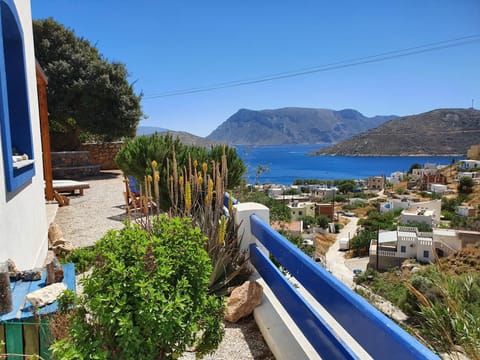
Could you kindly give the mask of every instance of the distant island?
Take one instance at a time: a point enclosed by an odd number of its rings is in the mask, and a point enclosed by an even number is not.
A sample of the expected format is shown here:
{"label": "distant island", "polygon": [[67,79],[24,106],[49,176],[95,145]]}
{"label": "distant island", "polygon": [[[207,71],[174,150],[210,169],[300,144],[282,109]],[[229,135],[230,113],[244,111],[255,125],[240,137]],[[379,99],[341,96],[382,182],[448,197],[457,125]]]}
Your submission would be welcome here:
{"label": "distant island", "polygon": [[480,110],[471,109],[439,109],[420,114],[396,118],[378,127],[352,137],[329,147],[323,148],[311,154],[317,155],[367,156],[385,156],[452,155],[465,155],[470,146],[480,143]]}
{"label": "distant island", "polygon": [[380,125],[397,117],[393,115],[367,117],[353,109],[339,110],[289,107],[280,109],[268,110],[257,110],[242,109],[231,116],[209,135],[206,139],[237,145],[274,145],[297,144],[332,144]]}

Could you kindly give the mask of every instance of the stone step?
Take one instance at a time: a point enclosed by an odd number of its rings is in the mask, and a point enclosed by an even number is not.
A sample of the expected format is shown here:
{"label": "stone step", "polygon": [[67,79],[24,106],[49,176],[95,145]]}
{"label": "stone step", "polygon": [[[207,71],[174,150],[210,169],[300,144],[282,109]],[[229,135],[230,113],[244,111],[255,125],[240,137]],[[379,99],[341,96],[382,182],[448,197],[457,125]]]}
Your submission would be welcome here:
{"label": "stone step", "polygon": [[59,167],[52,168],[53,179],[80,179],[99,175],[101,166],[99,165],[85,165],[83,166]]}

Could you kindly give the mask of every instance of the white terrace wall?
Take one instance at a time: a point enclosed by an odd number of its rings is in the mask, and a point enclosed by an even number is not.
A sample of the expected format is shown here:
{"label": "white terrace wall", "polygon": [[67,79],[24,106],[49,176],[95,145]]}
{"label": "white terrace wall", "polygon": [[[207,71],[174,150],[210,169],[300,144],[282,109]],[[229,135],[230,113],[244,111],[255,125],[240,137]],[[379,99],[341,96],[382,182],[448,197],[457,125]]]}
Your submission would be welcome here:
{"label": "white terrace wall", "polygon": [[7,191],[4,169],[4,155],[0,147],[0,262],[12,258],[20,269],[26,269],[41,266],[46,256],[48,244],[47,235],[48,227],[46,217],[46,209],[44,195],[44,189],[40,127],[36,83],[36,76],[30,0],[0,0],[4,4],[16,10],[23,33],[24,45],[25,67],[27,83],[27,96],[29,100],[29,109],[33,146],[35,174],[28,182],[13,191]]}

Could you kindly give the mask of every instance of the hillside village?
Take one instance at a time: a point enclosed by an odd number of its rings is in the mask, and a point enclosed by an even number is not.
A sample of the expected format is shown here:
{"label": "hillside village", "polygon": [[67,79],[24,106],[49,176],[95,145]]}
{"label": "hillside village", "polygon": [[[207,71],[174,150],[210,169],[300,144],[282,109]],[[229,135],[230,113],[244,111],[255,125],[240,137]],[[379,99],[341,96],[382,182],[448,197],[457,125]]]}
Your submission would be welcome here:
{"label": "hillside village", "polygon": [[[353,181],[352,188],[345,190],[345,183],[329,184],[325,183],[299,184],[288,186],[269,184],[257,185],[257,190],[265,192],[268,196],[288,209],[291,216],[291,221],[276,222],[272,225],[278,229],[299,234],[312,244],[312,234],[321,237],[336,230],[351,217],[366,218],[372,210],[380,214],[394,213],[396,217],[396,230],[379,228],[378,239],[370,239],[367,252],[370,256],[369,266],[379,270],[385,270],[395,266],[399,267],[404,260],[413,258],[422,263],[434,263],[436,258],[446,257],[470,245],[480,241],[480,146],[471,146],[467,159],[447,166],[439,166],[435,164],[415,164],[409,172],[398,171],[386,176],[375,176],[367,179]],[[345,251],[349,249],[355,254],[360,253],[354,245],[351,249],[350,240],[340,245]],[[471,188],[461,191],[458,185],[464,182],[471,184]],[[359,226],[357,231],[361,232],[363,227]]]}

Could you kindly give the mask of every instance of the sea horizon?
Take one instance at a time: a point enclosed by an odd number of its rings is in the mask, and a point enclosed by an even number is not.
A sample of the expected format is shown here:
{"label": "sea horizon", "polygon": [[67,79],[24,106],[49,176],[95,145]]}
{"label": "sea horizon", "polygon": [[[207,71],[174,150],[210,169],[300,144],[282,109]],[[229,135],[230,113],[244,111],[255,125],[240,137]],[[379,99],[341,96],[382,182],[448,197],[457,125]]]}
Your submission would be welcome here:
{"label": "sea horizon", "polygon": [[396,171],[407,172],[412,165],[417,163],[421,165],[433,163],[439,165],[448,165],[467,157],[463,155],[409,155],[399,156],[381,155],[357,156],[312,155],[311,152],[321,149],[322,144],[295,144],[293,145],[266,145],[262,146],[236,145],[237,152],[247,167],[247,173],[245,177],[247,183],[254,183],[256,179],[256,171],[259,166],[265,167],[269,170],[264,172],[258,178],[258,183],[272,183],[286,185],[291,185],[295,179],[315,179],[324,180],[347,179],[363,179],[372,176],[387,176]]}

